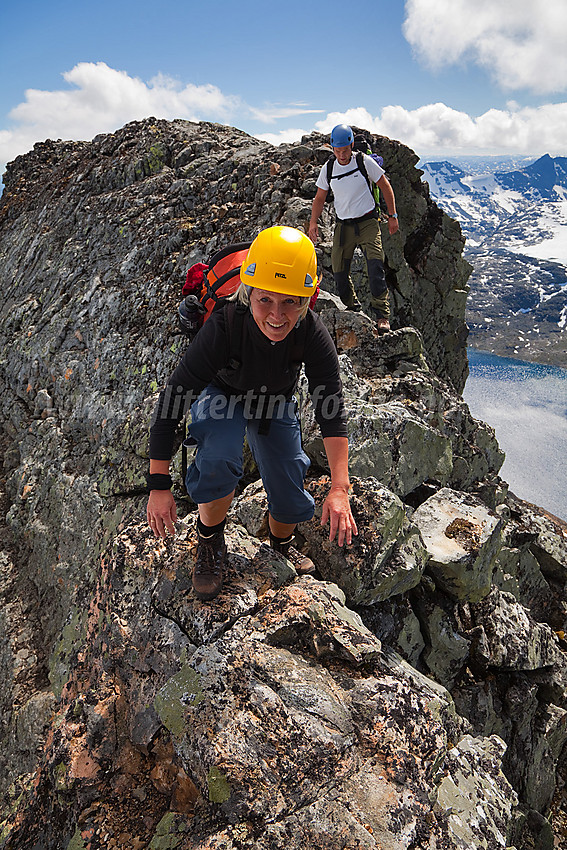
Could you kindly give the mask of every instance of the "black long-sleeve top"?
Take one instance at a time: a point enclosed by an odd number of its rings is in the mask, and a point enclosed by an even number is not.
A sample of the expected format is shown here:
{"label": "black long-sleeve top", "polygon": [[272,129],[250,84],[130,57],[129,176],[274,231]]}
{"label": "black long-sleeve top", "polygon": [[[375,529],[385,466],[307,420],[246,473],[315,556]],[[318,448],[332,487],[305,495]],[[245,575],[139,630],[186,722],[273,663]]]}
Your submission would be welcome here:
{"label": "black long-sleeve top", "polygon": [[304,320],[305,328],[292,330],[284,340],[273,344],[260,330],[249,310],[244,317],[240,350],[240,365],[231,369],[227,368],[231,353],[230,331],[227,326],[231,313],[229,307],[213,312],[187,349],[160,396],[152,418],[150,433],[150,458],[162,460],[171,460],[177,425],[190,405],[207,385],[212,384],[220,388],[229,396],[243,396],[254,405],[262,405],[263,410],[278,408],[270,407],[270,398],[291,398],[295,388],[300,364],[294,361],[300,347],[316,419],[324,437],[333,436],[347,437],[347,429],[337,353],[328,331],[318,316],[309,310]]}

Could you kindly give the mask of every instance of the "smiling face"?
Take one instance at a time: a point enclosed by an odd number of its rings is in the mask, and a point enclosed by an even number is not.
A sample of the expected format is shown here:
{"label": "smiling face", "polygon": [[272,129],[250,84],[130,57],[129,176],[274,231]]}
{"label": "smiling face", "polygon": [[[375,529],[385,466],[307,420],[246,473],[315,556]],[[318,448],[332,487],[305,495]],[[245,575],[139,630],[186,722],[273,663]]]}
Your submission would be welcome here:
{"label": "smiling face", "polygon": [[278,342],[284,339],[291,331],[297,322],[302,308],[301,301],[299,297],[253,288],[250,292],[250,307],[254,320],[264,335],[272,342]]}

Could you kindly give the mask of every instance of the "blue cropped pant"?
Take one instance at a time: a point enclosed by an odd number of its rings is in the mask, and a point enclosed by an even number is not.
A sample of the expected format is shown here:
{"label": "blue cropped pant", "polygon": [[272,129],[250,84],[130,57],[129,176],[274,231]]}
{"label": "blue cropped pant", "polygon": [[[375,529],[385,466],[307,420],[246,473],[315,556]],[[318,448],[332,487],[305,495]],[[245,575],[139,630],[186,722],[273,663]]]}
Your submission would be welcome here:
{"label": "blue cropped pant", "polygon": [[186,474],[186,487],[189,495],[196,504],[206,503],[225,497],[235,489],[243,473],[243,444],[246,436],[267,494],[270,515],[278,522],[292,524],[311,519],[314,513],[314,499],[304,490],[304,480],[310,462],[301,445],[301,434],[295,402],[291,401],[277,408],[277,414],[271,418],[267,435],[259,432],[262,420],[254,417],[244,401],[227,395],[215,385],[208,385],[191,408],[190,436],[197,447],[195,457]]}

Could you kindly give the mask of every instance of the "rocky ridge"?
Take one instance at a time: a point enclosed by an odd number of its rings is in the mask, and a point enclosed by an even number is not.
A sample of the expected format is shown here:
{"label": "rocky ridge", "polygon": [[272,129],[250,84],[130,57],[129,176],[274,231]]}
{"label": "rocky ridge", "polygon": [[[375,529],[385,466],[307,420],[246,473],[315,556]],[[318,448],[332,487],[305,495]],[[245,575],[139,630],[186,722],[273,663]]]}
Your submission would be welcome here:
{"label": "rocky ridge", "polygon": [[186,343],[176,331],[175,316],[185,269],[228,242],[251,238],[262,227],[277,223],[306,227],[319,167],[329,154],[320,135],[276,148],[221,125],[147,120],[86,143],[44,142],[10,165],[0,206],[3,498],[0,630],[0,847],[10,850],[96,850],[103,847],[196,850],[263,848],[550,848],[563,827],[562,758],[566,737],[565,652],[567,530],[556,518],[515,498],[497,475],[503,458],[490,427],[474,420],[460,396],[467,374],[464,317],[468,273],[460,230],[430,199],[410,150],[390,139],[371,137],[396,191],[402,232],[384,240],[395,332],[378,338],[368,317],[345,312],[333,294],[330,267],[331,209],[323,213],[321,257],[324,290],[316,306],[338,346],[348,408],[354,509],[360,534],[345,552],[328,541],[318,519],[328,483],[322,446],[307,400],[302,403],[303,441],[313,464],[308,485],[317,503],[316,517],[299,530],[318,568],[315,577],[300,577],[265,545],[265,495],[249,459],[245,486],[232,507],[227,585],[214,604],[197,603],[189,589],[195,514],[176,479],[181,519],[176,541],[156,542],[143,522],[148,420],[158,391]]}

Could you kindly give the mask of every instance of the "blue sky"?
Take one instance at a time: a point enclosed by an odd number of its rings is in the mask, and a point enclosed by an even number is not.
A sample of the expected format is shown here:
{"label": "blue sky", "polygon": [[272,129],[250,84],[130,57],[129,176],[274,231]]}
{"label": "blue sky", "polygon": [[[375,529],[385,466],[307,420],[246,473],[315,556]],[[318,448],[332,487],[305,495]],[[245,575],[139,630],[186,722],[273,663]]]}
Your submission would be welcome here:
{"label": "blue sky", "polygon": [[324,5],[297,0],[277,4],[248,0],[235,3],[224,0],[149,3],[145,0],[99,0],[93,5],[64,0],[22,0],[3,5],[0,62],[0,167],[44,138],[87,139],[145,117],[215,121],[228,124],[274,143],[296,140],[315,129],[326,132],[343,120],[402,141],[423,157],[481,154],[567,155],[567,3],[563,0],[359,0],[352,4],[330,0]]}

